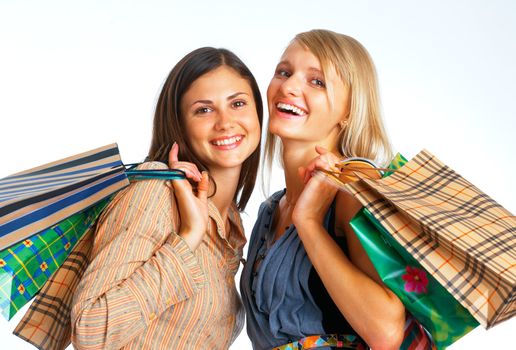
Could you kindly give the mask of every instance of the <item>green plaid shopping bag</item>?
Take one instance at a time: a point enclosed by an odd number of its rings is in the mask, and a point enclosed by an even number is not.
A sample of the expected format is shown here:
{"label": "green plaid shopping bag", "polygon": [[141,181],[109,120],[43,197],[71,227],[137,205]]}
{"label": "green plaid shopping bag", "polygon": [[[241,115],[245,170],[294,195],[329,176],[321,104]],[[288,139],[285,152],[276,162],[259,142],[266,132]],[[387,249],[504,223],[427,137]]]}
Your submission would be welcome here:
{"label": "green plaid shopping bag", "polygon": [[38,292],[52,275],[63,263],[77,243],[90,227],[94,224],[98,217],[109,201],[107,198],[86,210],[70,217],[46,230],[8,248],[0,251],[0,310],[3,316],[8,320]]}

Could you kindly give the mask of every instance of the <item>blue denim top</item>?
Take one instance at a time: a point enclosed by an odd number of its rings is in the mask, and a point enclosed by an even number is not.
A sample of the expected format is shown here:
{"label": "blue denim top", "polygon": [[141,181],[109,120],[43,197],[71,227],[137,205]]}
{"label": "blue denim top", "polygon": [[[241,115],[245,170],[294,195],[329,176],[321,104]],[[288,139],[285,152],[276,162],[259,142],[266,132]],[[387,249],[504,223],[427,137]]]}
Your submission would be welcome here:
{"label": "blue denim top", "polygon": [[[285,190],[274,193],[268,200],[261,204],[256,222],[251,235],[247,261],[242,272],[240,285],[243,302],[246,311],[247,331],[255,350],[270,349],[299,339],[309,335],[320,334],[325,334],[323,323],[323,315],[310,291],[309,284],[310,271],[313,267],[293,224],[276,242],[272,243],[273,238],[269,229],[272,225],[273,215],[280,199],[284,194]],[[327,230],[333,224],[330,213],[334,210],[334,203],[325,217],[324,225]],[[262,260],[255,273],[253,266],[257,260]]]}

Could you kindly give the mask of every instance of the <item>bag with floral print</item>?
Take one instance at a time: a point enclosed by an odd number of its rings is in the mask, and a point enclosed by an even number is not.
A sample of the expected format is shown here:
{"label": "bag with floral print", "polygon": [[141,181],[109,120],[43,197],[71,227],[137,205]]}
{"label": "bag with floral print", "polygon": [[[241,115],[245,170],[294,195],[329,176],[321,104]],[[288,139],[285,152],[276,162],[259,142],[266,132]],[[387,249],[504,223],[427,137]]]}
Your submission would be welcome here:
{"label": "bag with floral print", "polygon": [[[425,328],[431,335],[435,344],[438,349],[443,349],[451,344],[475,328],[479,324],[473,316],[430,274],[392,237],[367,209],[363,208],[350,222],[352,227],[386,286],[390,288],[400,299],[406,308]],[[395,169],[407,161],[399,154],[391,164]]]}

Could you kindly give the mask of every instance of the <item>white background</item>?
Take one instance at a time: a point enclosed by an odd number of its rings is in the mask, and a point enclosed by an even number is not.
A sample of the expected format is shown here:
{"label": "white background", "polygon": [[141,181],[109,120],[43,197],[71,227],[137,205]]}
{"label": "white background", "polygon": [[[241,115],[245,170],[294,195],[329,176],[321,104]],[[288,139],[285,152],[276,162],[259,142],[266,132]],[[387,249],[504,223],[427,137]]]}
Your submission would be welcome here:
{"label": "white background", "polygon": [[[423,148],[429,150],[512,212],[516,211],[515,187],[514,183],[516,140],[516,4],[510,1],[350,1],[304,1],[205,1],[18,1],[0,0],[0,177],[117,141],[125,163],[141,161],[148,150],[154,106],[162,84],[173,65],[189,51],[202,46],[224,47],[232,50],[244,60],[255,74],[264,95],[276,63],[287,43],[296,33],[316,28],[324,28],[354,36],[368,48],[377,66],[386,123],[395,148],[409,158]],[[478,328],[449,348],[453,350],[473,349],[512,348],[516,323],[514,319],[488,331]],[[0,319],[0,338],[4,349],[33,349],[10,333],[24,312],[20,312],[10,323]],[[258,205],[264,197],[257,188],[243,218],[249,236]],[[232,349],[251,349],[244,330]],[[270,191],[283,187],[281,173],[276,170]]]}

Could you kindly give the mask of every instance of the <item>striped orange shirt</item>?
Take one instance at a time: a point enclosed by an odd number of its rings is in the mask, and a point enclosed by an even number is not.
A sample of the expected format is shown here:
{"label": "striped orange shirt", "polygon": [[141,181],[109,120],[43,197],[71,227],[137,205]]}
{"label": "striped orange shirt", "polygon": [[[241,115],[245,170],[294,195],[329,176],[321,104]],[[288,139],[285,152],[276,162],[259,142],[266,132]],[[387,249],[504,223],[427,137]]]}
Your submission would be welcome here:
{"label": "striped orange shirt", "polygon": [[[242,306],[234,281],[246,240],[239,215],[235,207],[230,210],[231,234],[226,239],[224,224],[215,206],[209,201],[209,216],[216,222],[217,232],[208,232],[194,253],[177,233],[179,216],[171,185],[162,180],[134,181],[129,187],[118,193],[98,221],[90,263],[75,293],[71,313],[73,346],[80,349],[227,349],[241,331],[244,319]],[[164,168],[165,164],[154,162],[139,167],[148,169]]]}

